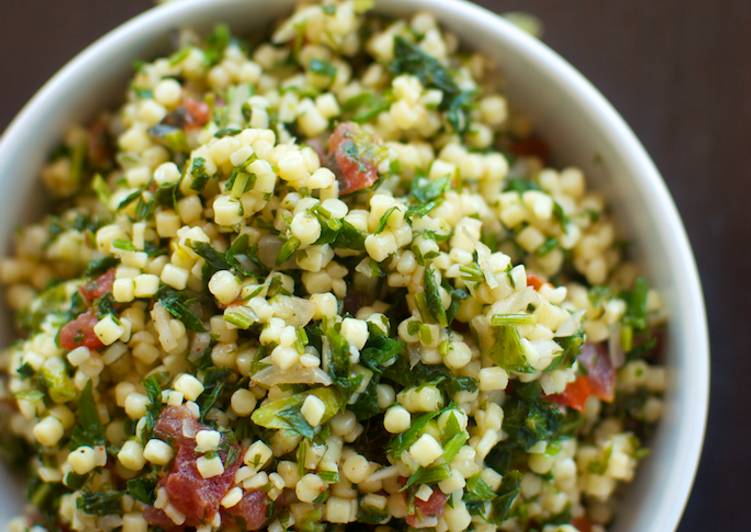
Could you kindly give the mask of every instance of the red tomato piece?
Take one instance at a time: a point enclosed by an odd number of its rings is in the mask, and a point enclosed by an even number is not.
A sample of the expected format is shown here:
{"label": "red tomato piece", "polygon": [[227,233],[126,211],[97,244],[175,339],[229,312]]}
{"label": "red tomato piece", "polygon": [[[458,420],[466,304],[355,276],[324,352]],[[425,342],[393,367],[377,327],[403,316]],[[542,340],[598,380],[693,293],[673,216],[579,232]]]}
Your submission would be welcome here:
{"label": "red tomato piece", "polygon": [[329,155],[333,157],[335,169],[340,185],[340,194],[345,195],[370,187],[378,180],[377,165],[375,154],[376,141],[358,125],[352,122],[344,122],[339,124],[328,140]]}
{"label": "red tomato piece", "polygon": [[97,323],[98,319],[93,309],[88,310],[63,326],[60,331],[60,346],[69,351],[78,347],[84,346],[92,350],[98,350],[104,345],[95,334],[94,327]]}
{"label": "red tomato piece", "polygon": [[268,503],[268,499],[265,493],[259,490],[255,490],[245,492],[240,502],[226,511],[227,514],[242,522],[243,530],[250,531],[260,530],[266,522],[267,518]]}
{"label": "red tomato piece", "polygon": [[220,475],[208,478],[202,478],[195,463],[199,455],[195,450],[195,433],[207,427],[193,417],[187,406],[169,407],[164,409],[155,427],[155,433],[160,437],[170,441],[178,449],[170,471],[159,481],[159,485],[165,488],[170,503],[186,517],[185,526],[197,526],[210,522],[219,509],[220,502],[234,482],[234,475],[240,465],[240,448],[236,445],[230,445],[227,451],[218,452],[224,464],[224,472]]}
{"label": "red tomato piece", "polygon": [[202,427],[201,423],[196,419],[188,408],[184,407],[167,406],[162,411],[154,429],[155,434],[165,440],[171,440],[181,444],[187,444],[194,439],[195,435]]}
{"label": "red tomato piece", "polygon": [[582,411],[588,397],[592,395],[606,402],[610,402],[614,399],[615,383],[615,371],[610,361],[606,346],[602,344],[585,343],[580,354],[577,359],[588,374],[578,376],[573,382],[569,383],[563,393],[548,395],[546,399],[561,405]]}
{"label": "red tomato piece", "polygon": [[443,514],[447,499],[447,496],[437,489],[433,489],[431,496],[425,501],[415,497],[414,501],[415,509],[415,513],[407,515],[406,519],[407,525],[414,527],[424,518],[435,517],[439,517]]}
{"label": "red tomato piece", "polygon": [[531,286],[534,290],[538,291],[546,281],[543,278],[534,273],[528,272],[527,275],[527,286]]}
{"label": "red tomato piece", "polygon": [[115,269],[111,268],[97,278],[90,281],[79,288],[80,295],[88,302],[91,302],[111,291],[115,278]]}
{"label": "red tomato piece", "polygon": [[183,106],[186,112],[186,128],[198,128],[208,123],[210,116],[210,108],[206,103],[189,97],[186,97],[183,102]]}
{"label": "red tomato piece", "polygon": [[148,523],[168,532],[170,532],[182,530],[182,527],[175,525],[169,517],[168,517],[163,510],[155,508],[151,506],[146,506],[143,511],[143,515]]}
{"label": "red tomato piece", "polygon": [[585,516],[574,518],[571,522],[572,526],[574,526],[580,532],[592,532],[592,526],[589,520]]}
{"label": "red tomato piece", "polygon": [[574,381],[569,383],[566,388],[562,393],[549,395],[544,397],[549,401],[581,411],[582,411],[587,399],[592,393],[589,380],[586,376],[579,376]]}

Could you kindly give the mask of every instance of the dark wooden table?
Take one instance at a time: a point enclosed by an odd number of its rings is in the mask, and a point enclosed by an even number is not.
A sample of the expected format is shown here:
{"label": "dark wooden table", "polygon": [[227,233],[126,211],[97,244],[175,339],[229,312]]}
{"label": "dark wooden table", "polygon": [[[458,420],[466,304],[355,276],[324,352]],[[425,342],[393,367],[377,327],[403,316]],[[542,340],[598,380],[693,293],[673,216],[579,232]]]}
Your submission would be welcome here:
{"label": "dark wooden table", "polygon": [[[659,0],[612,1],[594,0],[481,0],[483,4],[499,12],[521,9],[538,15],[545,23],[544,40],[569,60],[600,88],[636,131],[664,175],[685,222],[698,262],[708,307],[712,346],[712,404],[702,464],[680,531],[738,531],[751,529],[751,504],[746,496],[751,464],[751,417],[748,412],[751,401],[751,299],[747,282],[751,277],[751,207],[742,194],[749,193],[751,138],[751,2],[747,0]],[[37,88],[79,50],[116,25],[152,5],[149,0],[4,0],[0,32],[2,99],[0,106],[0,130],[4,127]]]}

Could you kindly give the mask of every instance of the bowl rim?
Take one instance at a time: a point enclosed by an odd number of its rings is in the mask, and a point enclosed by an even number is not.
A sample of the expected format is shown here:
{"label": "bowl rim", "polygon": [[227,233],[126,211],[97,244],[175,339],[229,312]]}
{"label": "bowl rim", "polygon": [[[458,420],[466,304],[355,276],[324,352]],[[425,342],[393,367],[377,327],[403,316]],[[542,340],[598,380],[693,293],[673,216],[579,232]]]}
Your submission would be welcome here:
{"label": "bowl rim", "polygon": [[[604,96],[573,66],[545,44],[523,32],[490,10],[463,0],[376,0],[376,11],[415,11],[423,9],[437,13],[440,19],[456,18],[466,23],[502,34],[515,51],[557,80],[561,88],[569,93],[578,105],[589,107],[596,120],[603,124],[618,143],[618,149],[634,170],[629,177],[639,187],[648,192],[653,204],[662,210],[660,219],[671,236],[671,251],[682,266],[680,287],[689,303],[686,335],[694,351],[689,381],[680,384],[692,386],[693,414],[691,422],[684,418],[680,428],[684,436],[679,441],[679,450],[675,453],[682,458],[682,467],[672,469],[665,485],[675,504],[663,504],[653,522],[674,529],[678,524],[685,508],[697,471],[705,435],[709,400],[710,367],[709,344],[705,306],[698,271],[686,232],[674,202],[657,168],[631,129]],[[10,122],[0,138],[0,158],[13,154],[25,144],[24,131],[47,101],[63,96],[76,82],[79,72],[126,44],[137,43],[146,29],[149,35],[160,28],[164,31],[185,20],[192,11],[207,8],[207,0],[182,0],[153,7],[123,23],[94,41],[69,61],[41,87]],[[211,0],[217,11],[224,5],[266,3],[272,0]]]}

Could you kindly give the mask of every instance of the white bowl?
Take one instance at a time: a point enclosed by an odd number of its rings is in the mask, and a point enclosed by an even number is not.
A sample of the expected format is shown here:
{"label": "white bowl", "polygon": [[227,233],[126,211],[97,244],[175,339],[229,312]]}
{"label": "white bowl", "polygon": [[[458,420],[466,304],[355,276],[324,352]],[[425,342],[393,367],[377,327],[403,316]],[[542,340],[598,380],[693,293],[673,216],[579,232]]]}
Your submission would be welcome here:
{"label": "white bowl", "polygon": [[[694,260],[682,223],[663,181],[646,152],[620,116],[591,84],[553,51],[485,9],[457,0],[377,0],[377,11],[397,15],[427,9],[469,46],[483,51],[501,66],[512,103],[530,114],[560,162],[581,165],[594,187],[604,192],[649,279],[663,294],[670,317],[666,362],[671,372],[665,415],[650,445],[652,452],[639,469],[635,482],[626,490],[614,527],[616,531],[664,532],[677,526],[692,484],[702,445],[708,401],[709,357],[704,304]],[[123,95],[133,59],[148,58],[168,50],[171,30],[186,26],[205,30],[219,22],[228,22],[237,32],[268,31],[271,22],[290,11],[294,0],[184,0],[159,6],[131,20],[94,43],[63,68],[32,99],[6,130],[0,145],[0,249],[7,249],[15,227],[39,214],[39,172],[51,148],[57,143],[68,125],[92,117],[99,109],[116,104]],[[0,524],[21,511],[21,487],[0,470]],[[10,341],[9,319],[2,319],[1,343]]]}

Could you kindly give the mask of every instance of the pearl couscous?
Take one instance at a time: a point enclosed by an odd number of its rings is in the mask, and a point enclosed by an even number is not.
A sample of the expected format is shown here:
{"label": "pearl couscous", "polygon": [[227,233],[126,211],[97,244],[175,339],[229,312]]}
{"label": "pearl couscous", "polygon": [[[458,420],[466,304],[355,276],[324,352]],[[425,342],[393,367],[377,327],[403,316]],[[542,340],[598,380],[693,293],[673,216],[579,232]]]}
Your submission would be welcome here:
{"label": "pearl couscous", "polygon": [[122,107],[68,133],[41,174],[45,186],[56,199],[50,215],[18,231],[14,252],[0,263],[7,304],[14,310],[20,335],[2,354],[2,449],[10,463],[24,466],[30,479],[27,512],[11,524],[11,530],[327,530],[351,530],[603,531],[613,519],[619,487],[633,479],[651,426],[660,418],[666,371],[658,364],[663,316],[659,298],[630,262],[601,195],[588,189],[581,169],[552,167],[544,144],[498,89],[493,65],[441,28],[428,12],[395,21],[368,13],[370,1],[304,3],[266,39],[243,40],[221,25],[205,38],[184,30],[176,53],[137,65]]}

